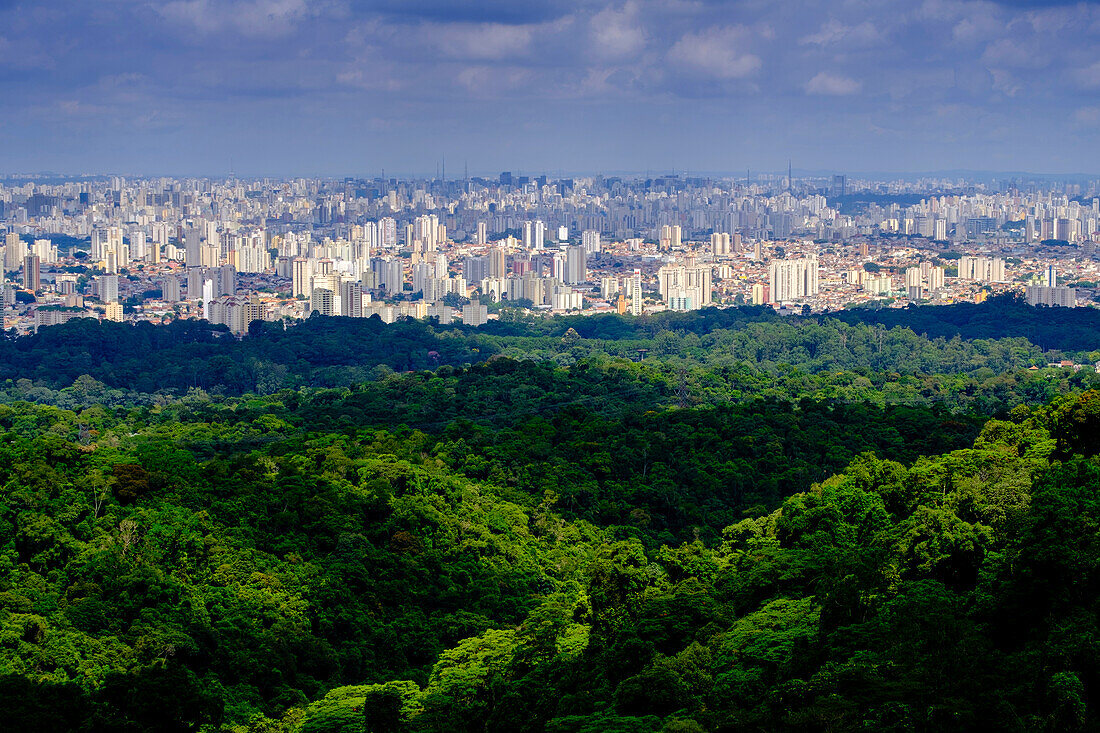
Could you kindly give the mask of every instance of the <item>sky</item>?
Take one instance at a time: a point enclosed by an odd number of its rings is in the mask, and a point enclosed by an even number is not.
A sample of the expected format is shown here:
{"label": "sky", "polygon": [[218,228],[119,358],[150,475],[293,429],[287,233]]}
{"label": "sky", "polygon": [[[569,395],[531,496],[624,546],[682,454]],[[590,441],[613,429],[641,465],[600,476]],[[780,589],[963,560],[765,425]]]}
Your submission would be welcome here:
{"label": "sky", "polygon": [[957,169],[1077,173],[1100,172],[1100,3],[934,0],[854,0],[787,2],[783,0],[485,0],[479,3],[450,0],[93,0],[0,0],[0,174],[39,171],[157,175],[325,176],[435,175],[445,157],[448,178],[501,171],[561,173],[781,171],[790,159],[801,170],[912,172]]}

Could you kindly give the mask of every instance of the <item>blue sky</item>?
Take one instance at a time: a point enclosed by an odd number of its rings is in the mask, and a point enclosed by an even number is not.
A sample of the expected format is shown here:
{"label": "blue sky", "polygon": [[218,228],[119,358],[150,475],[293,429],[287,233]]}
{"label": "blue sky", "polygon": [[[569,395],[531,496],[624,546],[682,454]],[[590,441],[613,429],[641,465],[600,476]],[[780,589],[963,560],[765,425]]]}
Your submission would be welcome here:
{"label": "blue sky", "polygon": [[324,0],[97,0],[93,2],[0,0],[0,172],[42,171],[178,174],[313,175],[433,174],[445,154],[449,175],[498,171],[706,171],[781,170],[790,156],[799,168],[836,171],[1021,170],[1040,172],[1100,172],[1100,3],[857,0],[818,2],[691,0],[566,1]]}

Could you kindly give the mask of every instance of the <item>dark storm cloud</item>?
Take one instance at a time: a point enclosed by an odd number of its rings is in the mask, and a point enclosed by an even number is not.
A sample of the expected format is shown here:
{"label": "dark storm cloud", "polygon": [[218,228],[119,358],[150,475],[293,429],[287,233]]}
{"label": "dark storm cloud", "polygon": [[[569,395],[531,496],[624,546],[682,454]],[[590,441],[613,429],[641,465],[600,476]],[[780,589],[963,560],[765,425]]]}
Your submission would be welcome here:
{"label": "dark storm cloud", "polygon": [[432,0],[101,0],[95,3],[0,1],[0,89],[7,113],[0,117],[0,135],[29,142],[0,152],[0,166],[10,169],[43,167],[141,171],[210,170],[231,155],[239,171],[345,173],[350,165],[431,171],[444,152],[484,167],[645,169],[666,166],[701,169],[763,167],[795,155],[806,168],[1063,168],[1100,165],[1100,8],[1091,3],[960,0],[800,2],[657,0],[521,3],[501,0],[467,3]]}

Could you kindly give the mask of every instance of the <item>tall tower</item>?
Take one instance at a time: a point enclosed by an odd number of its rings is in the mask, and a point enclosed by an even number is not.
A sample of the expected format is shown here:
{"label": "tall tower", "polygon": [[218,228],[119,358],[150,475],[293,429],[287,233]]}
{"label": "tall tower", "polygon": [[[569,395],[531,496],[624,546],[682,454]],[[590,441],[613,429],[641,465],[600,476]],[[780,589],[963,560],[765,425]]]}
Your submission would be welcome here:
{"label": "tall tower", "polygon": [[40,258],[36,255],[28,255],[23,258],[23,277],[24,287],[26,290],[35,291],[39,290],[41,286],[40,273]]}
{"label": "tall tower", "polygon": [[304,296],[309,297],[312,291],[310,279],[310,262],[304,258],[295,258],[292,262],[292,297]]}

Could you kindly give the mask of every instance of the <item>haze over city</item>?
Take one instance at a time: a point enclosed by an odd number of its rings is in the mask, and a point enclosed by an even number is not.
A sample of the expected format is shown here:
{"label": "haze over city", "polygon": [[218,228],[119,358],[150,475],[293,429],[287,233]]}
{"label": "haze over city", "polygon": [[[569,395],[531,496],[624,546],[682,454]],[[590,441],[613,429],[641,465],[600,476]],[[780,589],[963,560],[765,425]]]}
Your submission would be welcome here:
{"label": "haze over city", "polygon": [[448,174],[516,171],[565,173],[782,170],[790,158],[799,170],[915,172],[959,169],[1083,174],[1100,168],[1100,5],[1092,3],[962,1],[797,3],[656,0],[652,2],[487,2],[290,0],[29,2],[0,2],[0,96],[4,101],[0,171],[185,175],[364,175],[368,174],[435,175],[445,156]]}

